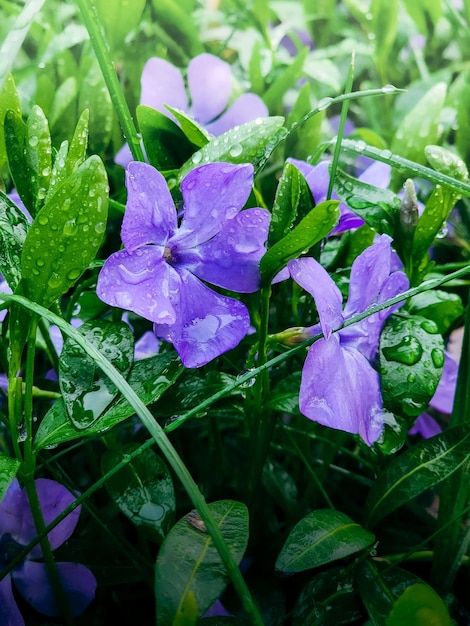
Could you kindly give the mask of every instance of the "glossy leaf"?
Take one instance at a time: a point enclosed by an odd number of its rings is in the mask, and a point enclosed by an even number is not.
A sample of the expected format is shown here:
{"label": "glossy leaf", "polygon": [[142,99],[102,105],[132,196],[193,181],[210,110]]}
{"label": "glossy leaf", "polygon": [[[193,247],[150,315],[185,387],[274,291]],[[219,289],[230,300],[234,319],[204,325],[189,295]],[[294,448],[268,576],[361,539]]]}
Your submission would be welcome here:
{"label": "glossy leaf", "polygon": [[276,570],[286,573],[294,573],[304,571],[349,556],[370,546],[375,538],[373,534],[360,526],[343,513],[333,510],[326,509],[314,511],[306,516],[293,528],[281,550],[276,562]]}
{"label": "glossy leaf", "polygon": [[17,473],[20,466],[20,461],[14,458],[9,457],[2,454],[0,457],[0,501],[2,500],[11,483],[16,476]]}
{"label": "glossy leaf", "polygon": [[436,436],[419,442],[413,447],[393,459],[379,474],[372,487],[367,500],[368,522],[369,527],[374,525],[384,517],[401,506],[435,485],[451,474],[468,461],[470,453],[470,432],[468,426],[459,426],[448,430]]}
{"label": "glossy leaf", "polygon": [[70,288],[78,279],[94,259],[103,239],[106,226],[108,187],[106,171],[99,157],[93,156],[83,163],[76,172],[57,188],[40,212],[30,228],[24,244],[21,264],[26,296],[32,300],[47,307]]}
{"label": "glossy leaf", "polygon": [[289,135],[286,140],[286,147],[285,151],[286,155],[291,155],[297,159],[307,161],[310,156],[314,153],[322,138],[322,127],[325,117],[325,112],[321,111],[311,117],[296,130],[298,122],[312,110],[311,97],[312,86],[308,81],[301,88],[288,118]]}
{"label": "glossy leaf", "polygon": [[[155,593],[157,612],[157,622],[163,624],[194,624],[199,616],[205,613],[226,587],[228,579],[222,560],[197,512],[193,510],[175,524],[164,541],[158,554],[155,573]],[[248,538],[248,511],[244,504],[229,499],[209,504],[209,510],[220,530],[235,561],[240,562],[246,549]]]}
{"label": "glossy leaf", "polygon": [[455,322],[463,316],[464,312],[464,308],[460,296],[451,292],[436,289],[431,291],[427,291],[412,297],[409,301],[409,312],[414,315],[420,314],[423,317],[432,321],[436,324],[438,331],[441,335],[445,335]]}
{"label": "glossy leaf", "polygon": [[[68,418],[63,399],[56,401],[49,410],[41,422],[34,440],[34,448],[38,450],[57,446],[63,443],[85,436],[94,436],[105,432],[134,415],[134,410],[121,394],[104,412],[94,423],[85,430],[76,429]],[[167,389],[172,386],[184,369],[179,361],[171,354],[162,354],[135,362],[128,377],[128,382],[143,402],[147,405],[158,400]]]}
{"label": "glossy leaf", "polygon": [[451,619],[446,606],[441,598],[430,586],[423,583],[417,583],[407,588],[395,603],[393,608],[387,621],[387,626],[421,626],[450,626],[454,623]]}
{"label": "glossy leaf", "polygon": [[2,168],[7,161],[7,157],[4,134],[4,122],[7,111],[12,111],[16,116],[21,116],[21,110],[20,103],[14,80],[10,73],[6,78],[2,88],[0,91],[0,168]]}
{"label": "glossy leaf", "polygon": [[268,246],[270,247],[288,234],[292,224],[299,212],[302,218],[311,210],[314,204],[310,191],[304,177],[298,169],[292,163],[286,162],[284,166],[283,172],[277,187],[273,206],[268,239]]}
{"label": "glossy leaf", "polygon": [[174,121],[159,111],[144,105],[138,105],[136,112],[138,122],[149,163],[161,171],[176,170],[180,168],[184,162],[188,160],[194,150],[194,147]]}
{"label": "glossy leaf", "polygon": [[182,130],[187,139],[194,145],[198,147],[202,147],[208,143],[213,136],[188,115],[185,112],[166,105],[166,107],[174,116],[179,123]]}
{"label": "glossy leaf", "polygon": [[271,154],[271,150],[277,142],[273,139],[281,128],[284,121],[284,117],[275,117],[259,118],[232,129],[213,139],[198,151],[183,165],[178,174],[179,182],[194,168],[202,164],[211,162],[246,163],[252,163],[255,167],[261,163]]}
{"label": "glossy leaf", "polygon": [[[114,399],[118,392],[117,388],[102,372],[92,359],[71,339],[67,337],[59,359],[59,378],[60,386],[67,413],[74,426],[79,429],[86,429],[96,421]],[[99,349],[121,374],[126,378],[132,367],[134,352],[134,340],[132,331],[128,325],[123,322],[115,323],[104,320],[94,320],[84,324],[79,328],[79,332]]]}
{"label": "glossy leaf", "polygon": [[9,197],[0,190],[0,272],[3,276],[12,290],[13,291],[17,288],[21,279],[21,274],[20,270],[22,249],[29,226],[29,222],[24,214]]}
{"label": "glossy leaf", "polygon": [[269,284],[277,273],[286,266],[289,260],[293,259],[306,252],[330,233],[339,220],[339,202],[335,200],[329,200],[321,203],[313,208],[289,234],[273,245],[262,258],[260,264],[260,270],[264,284]]}
{"label": "glossy leaf", "polygon": [[[125,467],[108,479],[105,484],[108,492],[123,514],[127,517],[136,525],[150,528],[156,539],[162,541],[173,523],[175,508],[175,499],[172,479],[169,471],[163,460],[152,449],[146,449],[136,457],[128,462]],[[120,462],[129,458],[129,454],[137,448],[137,444],[126,444],[121,450],[107,450],[101,460],[101,470],[104,475]]]}
{"label": "glossy leaf", "polygon": [[421,414],[427,407],[438,386],[444,363],[444,343],[437,326],[434,322],[418,315],[410,316],[395,315],[389,317],[381,333],[379,348],[380,373],[383,399],[385,407],[394,412],[413,418]]}
{"label": "glossy leaf", "polygon": [[378,188],[356,179],[337,168],[335,178],[334,187],[339,197],[360,217],[372,228],[376,230],[379,234],[387,234],[393,237],[399,214],[401,201],[393,192],[387,189]]}

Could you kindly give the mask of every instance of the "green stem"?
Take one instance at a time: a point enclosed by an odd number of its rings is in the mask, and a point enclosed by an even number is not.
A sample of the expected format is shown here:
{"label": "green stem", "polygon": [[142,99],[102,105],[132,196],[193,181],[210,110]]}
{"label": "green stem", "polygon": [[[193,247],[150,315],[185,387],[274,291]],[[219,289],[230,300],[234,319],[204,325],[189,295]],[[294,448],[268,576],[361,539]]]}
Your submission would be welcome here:
{"label": "green stem", "polygon": [[85,26],[89,34],[91,42],[99,64],[121,127],[124,137],[127,141],[134,160],[139,161],[145,161],[141,143],[127,103],[122,92],[121,86],[112,61],[110,57],[108,47],[101,28],[97,11],[95,6],[92,0],[76,0],[78,6]]}
{"label": "green stem", "polygon": [[35,314],[31,319],[27,343],[25,379],[24,400],[24,422],[26,438],[24,442],[24,474],[33,476],[35,471],[35,460],[32,447],[33,441],[33,400],[34,365],[36,346],[36,336],[38,324],[38,319]]}

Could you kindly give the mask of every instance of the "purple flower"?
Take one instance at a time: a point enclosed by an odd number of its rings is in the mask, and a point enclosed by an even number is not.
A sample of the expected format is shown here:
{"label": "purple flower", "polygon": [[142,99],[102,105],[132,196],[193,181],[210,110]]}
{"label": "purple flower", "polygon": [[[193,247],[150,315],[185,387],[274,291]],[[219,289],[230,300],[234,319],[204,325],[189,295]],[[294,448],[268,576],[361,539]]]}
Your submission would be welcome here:
{"label": "purple flower", "polygon": [[[24,622],[13,595],[12,583],[27,602],[39,612],[50,617],[60,616],[61,612],[54,595],[45,564],[37,560],[42,558],[42,551],[39,543],[29,553],[11,572],[0,581],[0,625],[5,626],[23,626]],[[14,479],[0,504],[0,572],[8,565],[12,558],[24,548],[37,535],[26,492],[20,488],[18,481]],[[96,579],[86,567],[78,563],[58,562],[57,566],[65,594],[73,616],[79,616],[95,597]],[[74,499],[71,493],[62,485],[50,479],[36,479],[36,487],[42,511],[46,525],[55,519]],[[77,524],[80,513],[79,506],[54,528],[48,535],[49,541],[53,550],[62,545],[72,534]]]}
{"label": "purple flower", "polygon": [[127,169],[128,200],[121,233],[124,249],[112,254],[103,266],[98,279],[97,294],[105,303],[132,311],[153,322],[156,336],[173,343],[186,367],[199,367],[237,345],[246,334],[251,319],[244,304],[233,298],[220,295],[205,285],[203,281],[222,288],[242,293],[254,292],[260,287],[259,262],[264,253],[270,217],[269,212],[258,207],[241,211],[250,194],[253,181],[253,169],[251,165],[212,163],[194,169],[182,180],[183,216],[179,225],[176,209],[164,178],[157,170],[147,164],[132,162]]}
{"label": "purple flower", "polygon": [[378,372],[372,366],[377,354],[380,333],[385,320],[399,304],[371,316],[334,334],[333,330],[341,326],[345,320],[364,311],[371,305],[383,302],[408,288],[408,280],[403,272],[392,270],[392,254],[390,237],[384,235],[377,237],[375,243],[358,256],[352,265],[348,299],[343,311],[341,293],[325,269],[313,258],[305,257],[288,262],[292,278],[302,287],[312,295],[316,303],[320,324],[303,330],[305,336],[313,336],[321,330],[325,336],[314,343],[309,350],[302,373],[299,402],[300,410],[305,416],[326,426],[359,435],[369,445],[373,444],[381,435],[387,416],[383,406]]}
{"label": "purple flower", "polygon": [[[187,92],[184,79],[180,70],[166,60],[154,57],[148,60],[144,67],[141,79],[141,104],[151,107],[174,119],[165,105],[182,110],[190,115],[211,134],[218,136],[237,125],[243,124],[259,117],[266,117],[268,113],[267,107],[259,96],[252,93],[241,94],[230,106],[229,102],[232,91],[232,74],[230,65],[214,55],[205,53],[192,58],[187,69]],[[129,148],[126,144],[118,153],[115,162],[125,167],[131,160]]]}

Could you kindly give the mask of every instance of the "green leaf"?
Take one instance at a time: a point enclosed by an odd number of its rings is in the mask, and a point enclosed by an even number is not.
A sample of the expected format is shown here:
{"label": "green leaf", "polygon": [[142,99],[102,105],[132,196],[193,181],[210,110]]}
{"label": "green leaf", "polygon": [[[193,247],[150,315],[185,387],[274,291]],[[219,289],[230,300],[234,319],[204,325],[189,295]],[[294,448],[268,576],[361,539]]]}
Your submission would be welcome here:
{"label": "green leaf", "polygon": [[436,145],[427,145],[425,148],[425,156],[432,168],[439,172],[457,179],[463,182],[468,182],[469,177],[467,167],[463,160],[459,156],[447,149]]}
{"label": "green leaf", "polygon": [[358,180],[347,174],[338,168],[336,172],[334,187],[341,199],[360,217],[372,228],[380,234],[387,234],[393,237],[395,230],[396,221],[398,217],[401,203],[400,199],[391,190],[379,188]]}
{"label": "green leaf", "polygon": [[7,156],[5,143],[4,124],[6,113],[10,110],[19,117],[21,116],[21,108],[18,94],[13,77],[10,73],[6,78],[3,87],[0,91],[0,168],[1,170],[7,161]]}
{"label": "green leaf", "polygon": [[379,357],[382,394],[385,407],[394,412],[411,417],[417,417],[426,409],[437,388],[442,372],[445,357],[443,340],[435,323],[421,316],[411,316],[393,315],[386,321],[380,337]]}
{"label": "green leaf", "polygon": [[372,0],[370,8],[372,14],[371,29],[374,36],[376,63],[380,69],[386,69],[386,64],[395,42],[397,32],[399,4],[398,0]]}
{"label": "green leaf", "polygon": [[299,212],[302,218],[311,210],[314,204],[309,188],[304,177],[294,164],[286,162],[280,179],[277,188],[273,206],[268,238],[268,246],[270,247],[288,234],[292,224],[296,218]]}
{"label": "green leaf", "polygon": [[87,56],[81,68],[82,78],[80,82],[78,106],[79,111],[86,109],[90,110],[89,125],[89,139],[91,150],[98,153],[102,153],[108,146],[112,135],[114,115],[114,110],[110,94],[105,82],[98,62],[94,56]]}
{"label": "green leaf", "polygon": [[285,153],[298,159],[306,161],[312,156],[321,142],[322,136],[322,127],[325,117],[325,111],[320,111],[318,114],[311,117],[301,126],[296,130],[298,124],[302,118],[310,112],[312,108],[311,99],[311,84],[307,81],[299,91],[298,96],[289,115],[287,125],[290,129],[289,134],[286,140]]}
{"label": "green leaf", "polygon": [[[85,430],[76,429],[68,418],[63,400],[59,400],[54,403],[43,419],[39,427],[34,440],[34,446],[35,450],[58,446],[63,443],[85,436],[94,436],[105,432],[134,415],[134,410],[123,396],[119,396],[92,425]],[[128,382],[145,405],[149,404],[158,400],[168,388],[172,386],[184,369],[180,361],[170,354],[162,354],[135,362],[128,377]]]}
{"label": "green leaf", "polygon": [[149,163],[161,171],[178,170],[184,162],[188,160],[194,150],[194,147],[174,121],[169,118],[161,112],[144,105],[138,105],[136,111],[137,118],[142,137]]}
{"label": "green leaf", "polygon": [[372,487],[367,500],[368,526],[372,526],[391,512],[435,485],[451,474],[468,461],[470,453],[470,432],[468,426],[459,426],[448,430],[434,437],[421,441],[411,448],[392,460],[385,469],[380,472]]}
{"label": "green leaf", "polygon": [[184,134],[189,141],[194,145],[200,148],[207,144],[213,136],[188,115],[184,111],[165,105],[168,110],[172,113],[179,123]]}
{"label": "green leaf", "polygon": [[423,583],[417,583],[407,588],[395,603],[393,608],[387,621],[387,626],[402,626],[405,624],[408,626],[452,626],[453,622],[450,617],[449,613],[445,604],[438,594],[429,586]]}
{"label": "green leaf", "polygon": [[252,163],[255,167],[264,161],[266,157],[270,155],[270,151],[277,143],[275,136],[281,130],[287,133],[282,127],[284,117],[277,116],[257,119],[232,129],[213,139],[198,151],[183,165],[178,174],[179,183],[191,170],[200,165],[211,162],[246,163]]}
{"label": "green leaf", "polygon": [[0,457],[0,503],[3,498],[11,483],[16,476],[17,473],[20,466],[20,461],[15,458],[8,457],[2,454]]}
{"label": "green leaf", "polygon": [[375,538],[373,534],[360,526],[343,513],[328,509],[314,511],[298,522],[289,535],[276,561],[276,570],[286,573],[294,573],[304,571],[351,555],[367,548],[373,543]]}
{"label": "green leaf", "polygon": [[103,239],[106,226],[108,190],[107,176],[102,162],[98,156],[92,156],[83,163],[75,173],[59,186],[41,210],[29,230],[24,244],[21,264],[26,296],[32,300],[47,307],[70,288],[78,279],[94,259]]}
{"label": "green leaf", "polygon": [[436,325],[440,334],[445,335],[456,321],[464,315],[464,309],[460,296],[454,293],[436,289],[424,292],[413,297],[408,300],[408,310],[413,315],[420,315],[425,318],[433,321]]}
{"label": "green leaf", "polygon": [[54,95],[49,117],[50,124],[52,129],[56,126],[62,116],[67,114],[70,106],[75,102],[78,94],[78,88],[77,79],[73,76],[69,76],[58,88]]}
{"label": "green leaf", "polygon": [[21,279],[21,274],[20,269],[22,248],[29,228],[29,223],[25,215],[7,195],[0,191],[0,272],[3,276],[12,290],[15,291],[18,286]]}
{"label": "green leaf", "polygon": [[70,144],[66,161],[66,171],[68,176],[72,175],[82,164],[85,161],[88,141],[88,137],[89,113],[88,109],[84,109],[77,123],[73,138]]}
{"label": "green leaf", "polygon": [[279,74],[263,94],[263,100],[270,111],[282,110],[282,104],[283,98],[288,89],[294,86],[297,80],[300,78],[304,62],[309,51],[306,46],[297,54],[292,63]]}
{"label": "green leaf", "polygon": [[[59,360],[59,383],[67,413],[74,426],[79,429],[86,429],[95,422],[106,409],[117,395],[118,391],[114,384],[106,377],[92,359],[71,339],[67,338],[64,344]],[[134,339],[132,331],[125,322],[114,323],[106,320],[94,320],[83,324],[79,329],[80,333],[93,344],[114,366],[126,378],[132,367],[134,352]]]}
{"label": "green leaf", "polygon": [[134,0],[131,2],[122,2],[122,0],[93,0],[99,16],[100,23],[105,30],[107,42],[112,50],[122,45],[126,37],[132,30],[138,26],[147,0]]}
{"label": "green leaf", "polygon": [[[175,499],[172,479],[169,471],[163,460],[152,449],[146,449],[139,455],[126,464],[126,466],[106,481],[106,490],[122,512],[127,517],[137,526],[142,526],[152,529],[152,533],[158,541],[162,541],[173,524],[175,508]],[[125,444],[121,450],[107,450],[101,460],[101,468],[103,475],[113,469],[115,465],[129,458],[129,454],[137,448],[137,444]]]}
{"label": "green leaf", "polygon": [[404,3],[406,10],[415,23],[420,33],[427,35],[429,31],[429,25],[435,26],[442,15],[442,0],[404,0]]}
{"label": "green leaf", "polygon": [[[222,560],[198,513],[194,510],[174,524],[162,545],[157,558],[155,574],[155,593],[157,612],[157,622],[163,624],[195,624],[198,616],[203,614],[220,595],[227,585],[228,579]],[[229,499],[208,504],[209,509],[235,561],[240,563],[248,543],[248,511],[244,504]]]}
{"label": "green leaf", "polygon": [[[196,22],[193,18],[192,14],[179,0],[152,0],[153,7],[157,23],[161,26],[171,39],[177,42],[183,49],[187,57],[191,58],[204,52],[203,46],[200,40],[199,30]],[[191,3],[193,8],[195,3]]]}
{"label": "green leaf", "polygon": [[289,234],[272,246],[262,258],[260,264],[260,271],[264,284],[269,284],[277,273],[286,266],[289,260],[296,258],[301,254],[307,251],[329,233],[337,223],[340,215],[339,206],[339,201],[332,200],[321,203],[313,208]]}

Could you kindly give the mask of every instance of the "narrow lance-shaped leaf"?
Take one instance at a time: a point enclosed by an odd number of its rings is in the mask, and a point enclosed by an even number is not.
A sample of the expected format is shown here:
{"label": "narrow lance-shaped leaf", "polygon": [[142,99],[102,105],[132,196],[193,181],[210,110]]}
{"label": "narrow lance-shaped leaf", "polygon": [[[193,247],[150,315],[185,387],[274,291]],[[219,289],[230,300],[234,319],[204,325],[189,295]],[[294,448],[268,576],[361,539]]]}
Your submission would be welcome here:
{"label": "narrow lance-shaped leaf", "polygon": [[470,454],[470,428],[466,425],[452,428],[438,435],[420,442],[413,447],[392,460],[389,464],[378,476],[369,494],[367,502],[368,520],[368,526],[373,526],[385,516],[438,483],[451,474],[468,461]]}
{"label": "narrow lance-shaped leaf", "polygon": [[7,195],[0,191],[0,271],[10,287],[14,291],[18,286],[21,279],[21,274],[20,269],[22,248],[29,227],[29,223],[25,215]]}
{"label": "narrow lance-shaped leaf", "polygon": [[16,116],[21,116],[21,110],[20,103],[14,80],[10,73],[6,78],[3,87],[0,91],[0,168],[2,168],[7,161],[7,157],[4,134],[4,122],[7,111],[11,110]]}
{"label": "narrow lance-shaped leaf", "polygon": [[48,122],[42,110],[39,106],[35,105],[32,109],[27,121],[24,148],[27,167],[30,175],[30,184],[32,187],[34,196],[31,213],[34,217],[41,208],[43,206],[49,184],[51,173],[51,153],[52,151],[50,134]]}
{"label": "narrow lance-shaped leaf", "polygon": [[11,483],[15,477],[17,473],[20,466],[20,461],[14,458],[8,457],[9,456],[0,455],[0,501],[2,500]]}

